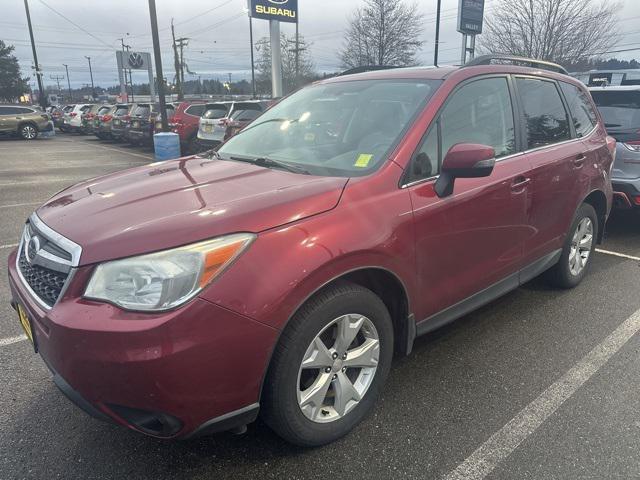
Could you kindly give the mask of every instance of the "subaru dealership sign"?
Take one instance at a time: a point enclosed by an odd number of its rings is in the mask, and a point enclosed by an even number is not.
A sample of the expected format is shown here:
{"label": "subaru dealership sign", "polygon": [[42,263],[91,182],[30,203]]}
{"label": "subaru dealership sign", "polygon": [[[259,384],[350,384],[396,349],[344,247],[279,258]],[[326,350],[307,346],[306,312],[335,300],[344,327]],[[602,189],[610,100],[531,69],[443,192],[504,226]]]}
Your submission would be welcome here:
{"label": "subaru dealership sign", "polygon": [[484,8],[484,0],[459,0],[458,17],[458,32],[465,34],[474,35],[482,33]]}
{"label": "subaru dealership sign", "polygon": [[284,22],[297,23],[298,19],[298,0],[250,0],[249,5],[249,15],[254,18],[279,21]]}

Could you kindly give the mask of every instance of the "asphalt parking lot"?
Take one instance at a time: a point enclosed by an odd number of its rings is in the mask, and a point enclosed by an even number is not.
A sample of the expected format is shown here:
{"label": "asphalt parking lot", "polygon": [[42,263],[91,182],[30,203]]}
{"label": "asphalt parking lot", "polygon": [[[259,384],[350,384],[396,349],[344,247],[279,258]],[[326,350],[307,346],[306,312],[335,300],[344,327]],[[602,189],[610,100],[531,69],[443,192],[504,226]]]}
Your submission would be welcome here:
{"label": "asphalt parking lot", "polygon": [[[640,376],[640,294],[640,218],[616,213],[609,223],[607,238],[592,263],[590,274],[576,290],[557,291],[536,280],[441,330],[417,340],[411,357],[396,360],[383,395],[373,412],[352,434],[329,446],[307,450],[289,446],[258,421],[242,436],[227,434],[181,442],[158,441],[93,419],[71,404],[52,383],[47,368],[22,337],[16,314],[9,305],[9,293],[4,272],[0,289],[0,479],[86,478],[131,479],[276,478],[280,479],[413,478],[571,479],[640,478]],[[59,135],[52,139],[24,142],[16,140],[0,140],[0,268],[6,272],[6,258],[17,241],[25,219],[44,200],[70,183],[153,161],[148,151],[107,143],[88,136]]]}

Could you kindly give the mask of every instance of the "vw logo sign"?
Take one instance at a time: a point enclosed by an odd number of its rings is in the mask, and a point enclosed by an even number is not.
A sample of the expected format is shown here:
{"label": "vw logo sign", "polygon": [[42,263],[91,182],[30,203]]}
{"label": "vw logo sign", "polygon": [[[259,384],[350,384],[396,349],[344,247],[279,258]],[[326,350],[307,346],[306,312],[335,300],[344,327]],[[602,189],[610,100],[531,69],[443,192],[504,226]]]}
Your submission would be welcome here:
{"label": "vw logo sign", "polygon": [[280,5],[288,3],[289,0],[267,0],[271,3],[275,4]]}
{"label": "vw logo sign", "polygon": [[128,60],[129,65],[133,68],[140,68],[143,66],[144,62],[143,58],[141,54],[136,52],[134,52],[129,55]]}
{"label": "vw logo sign", "polygon": [[25,252],[25,256],[27,261],[31,264],[34,260],[38,253],[41,247],[40,240],[38,236],[32,236],[29,241],[26,247]]}

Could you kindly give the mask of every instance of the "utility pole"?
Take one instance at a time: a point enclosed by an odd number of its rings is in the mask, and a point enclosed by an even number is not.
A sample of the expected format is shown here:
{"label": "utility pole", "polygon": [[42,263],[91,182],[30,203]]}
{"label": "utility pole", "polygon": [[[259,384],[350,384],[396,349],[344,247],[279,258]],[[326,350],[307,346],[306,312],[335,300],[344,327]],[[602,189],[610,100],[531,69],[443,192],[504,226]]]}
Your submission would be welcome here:
{"label": "utility pole", "polygon": [[252,18],[253,17],[249,16],[250,36],[251,63],[252,81],[252,98],[256,99],[256,92],[255,75],[254,52],[253,34],[252,23]]}
{"label": "utility pole", "polygon": [[69,101],[72,102],[72,100],[73,102],[71,89],[69,75],[68,66],[67,64],[63,64],[66,70],[66,74],[68,85]]}
{"label": "utility pole", "polygon": [[94,101],[96,96],[95,94],[95,90],[92,72],[91,59],[91,57],[89,56],[85,56],[85,57],[88,61],[90,73],[91,82],[92,94],[92,98]]}
{"label": "utility pole", "polygon": [[33,57],[34,57],[35,70],[36,74],[39,92],[39,102],[43,109],[47,107],[47,101],[43,86],[42,75],[38,62],[33,32],[31,20],[28,3],[28,0],[24,0],[25,9],[27,18],[28,25],[31,44]]}
{"label": "utility pole", "polygon": [[183,89],[184,83],[184,65],[185,67],[183,52],[184,47],[188,46],[188,38],[184,37],[176,39],[173,21],[172,18],[171,27],[174,55],[174,60],[176,75],[176,83],[178,94],[178,100],[184,100],[184,94]]}
{"label": "utility pole", "polygon": [[58,93],[60,96],[61,94],[60,80],[62,80],[66,77],[62,76],[54,75],[50,75],[50,77],[51,79],[57,81]]}
{"label": "utility pole", "polygon": [[435,36],[435,41],[434,62],[434,66],[438,66],[439,43],[440,16],[441,14],[441,0],[437,0],[437,13],[436,17]]}
{"label": "utility pole", "polygon": [[[294,51],[295,55],[295,83],[294,88],[298,88],[300,84],[299,59],[300,52],[304,51],[308,48],[304,47],[300,47],[300,42],[298,32],[298,25],[296,22],[296,36],[294,41],[295,45]],[[288,42],[292,42],[289,39]]]}
{"label": "utility pole", "polygon": [[168,131],[168,121],[165,101],[164,82],[164,78],[162,68],[162,64],[161,51],[158,32],[157,17],[155,0],[148,0],[153,43],[155,64],[157,81],[158,81],[158,96],[162,127],[162,131],[164,132]]}
{"label": "utility pole", "polygon": [[[125,91],[120,93],[126,93],[127,83],[127,71],[129,78],[129,82],[128,82],[131,87],[131,102],[135,101],[134,97],[134,93],[132,80],[132,76],[131,69],[127,69],[123,67],[123,72],[125,87]],[[122,52],[129,52],[131,46],[124,43],[124,37],[118,39],[121,40]],[[122,63],[124,64],[124,59]],[[126,34],[129,35],[129,33]]]}

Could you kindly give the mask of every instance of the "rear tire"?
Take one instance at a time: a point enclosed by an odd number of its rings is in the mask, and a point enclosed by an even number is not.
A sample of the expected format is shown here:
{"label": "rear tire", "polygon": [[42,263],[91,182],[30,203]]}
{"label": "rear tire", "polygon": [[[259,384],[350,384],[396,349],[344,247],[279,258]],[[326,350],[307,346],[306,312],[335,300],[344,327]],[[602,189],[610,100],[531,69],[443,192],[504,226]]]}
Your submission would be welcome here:
{"label": "rear tire", "polygon": [[38,129],[35,125],[30,123],[27,123],[20,126],[18,130],[20,137],[24,140],[35,140],[38,136]]}
{"label": "rear tire", "polygon": [[383,386],[390,369],[393,351],[393,329],[390,316],[383,302],[371,291],[356,284],[341,282],[322,291],[301,307],[284,331],[274,352],[264,387],[261,415],[265,422],[284,439],[294,444],[307,447],[323,445],[342,437],[352,430],[371,410]]}
{"label": "rear tire", "polygon": [[599,232],[598,216],[594,208],[587,203],[581,205],[576,214],[566,237],[563,249],[558,263],[547,272],[547,280],[553,285],[560,288],[572,288],[578,285],[587,274],[596,245]]}

